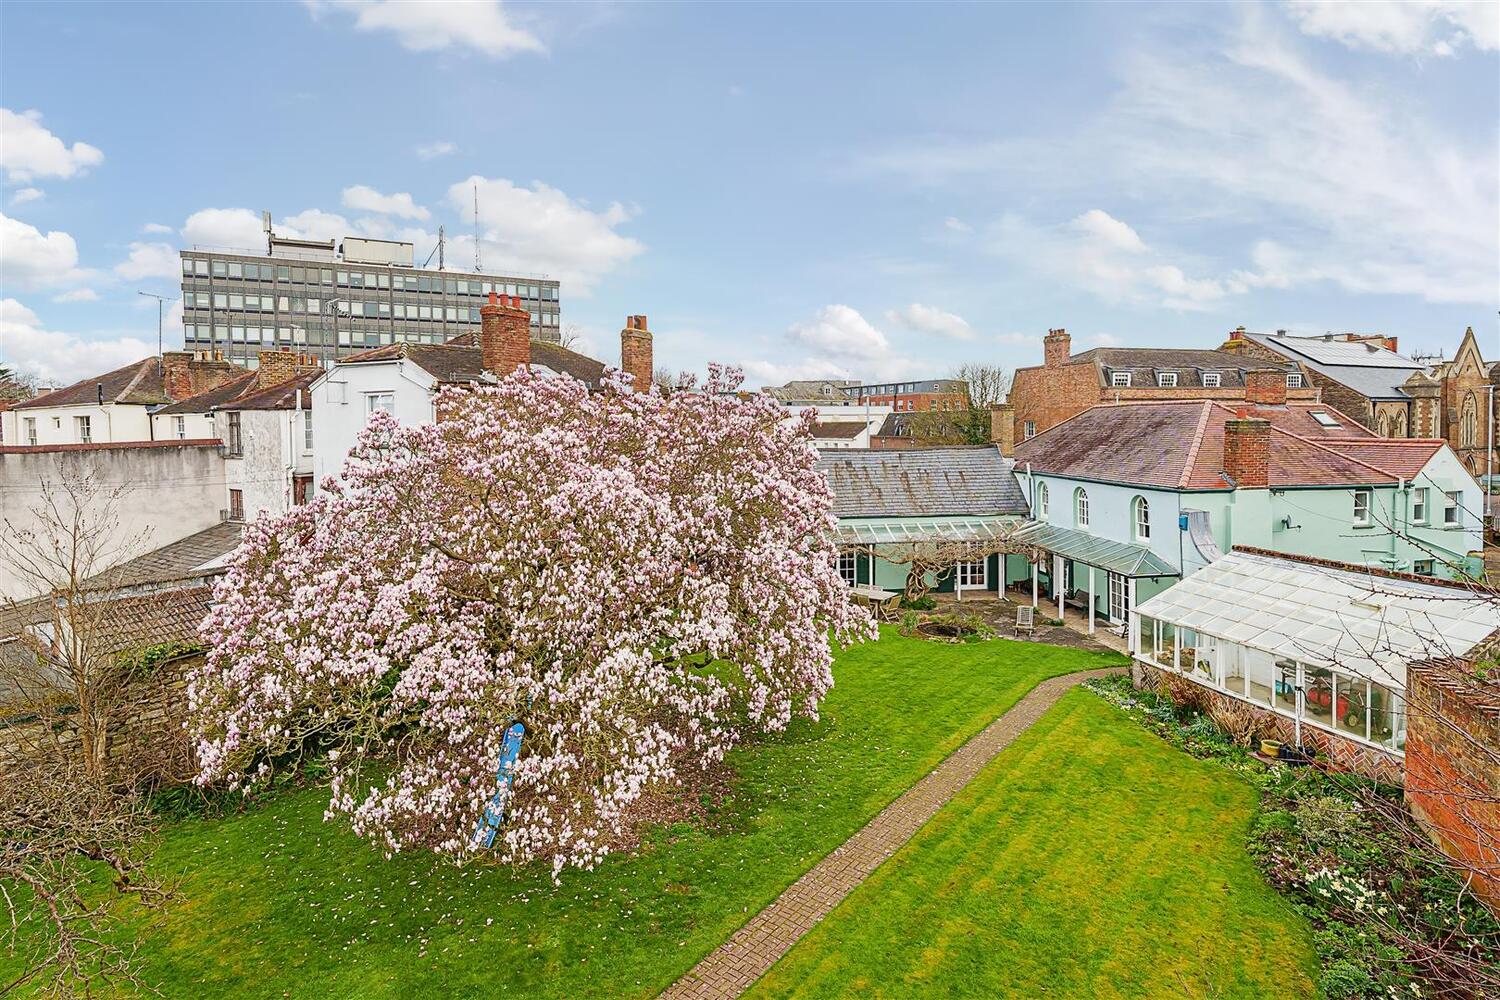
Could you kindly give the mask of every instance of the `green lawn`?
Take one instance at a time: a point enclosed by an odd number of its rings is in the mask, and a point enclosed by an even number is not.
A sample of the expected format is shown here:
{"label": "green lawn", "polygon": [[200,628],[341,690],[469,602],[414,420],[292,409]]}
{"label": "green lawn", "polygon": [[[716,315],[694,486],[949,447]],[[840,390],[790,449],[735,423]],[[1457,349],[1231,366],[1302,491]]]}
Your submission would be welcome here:
{"label": "green lawn", "polygon": [[919,777],[1047,676],[1121,662],[1115,656],[1006,640],[956,647],[905,639],[886,629],[881,640],[843,652],[835,668],[836,684],[819,723],[797,723],[787,735],[733,755],[739,783],[711,833],[684,826],[661,832],[636,856],[613,858],[595,872],[568,871],[557,889],[545,874],[474,867],[463,871],[410,855],[387,862],[339,824],[322,822],[326,791],[287,794],[244,816],[181,824],[165,832],[156,868],[180,882],[177,897],[164,911],[141,918],[141,967],[145,978],[169,997],[446,997],[450,996],[579,997],[651,996],[669,984]]}
{"label": "green lawn", "polygon": [[1311,997],[1317,972],[1309,929],[1261,879],[1243,847],[1258,796],[1250,786],[1222,770],[1168,746],[1086,691],[1074,690],[996,759],[923,830],[793,949],[750,993],[756,997],[1255,997]]}

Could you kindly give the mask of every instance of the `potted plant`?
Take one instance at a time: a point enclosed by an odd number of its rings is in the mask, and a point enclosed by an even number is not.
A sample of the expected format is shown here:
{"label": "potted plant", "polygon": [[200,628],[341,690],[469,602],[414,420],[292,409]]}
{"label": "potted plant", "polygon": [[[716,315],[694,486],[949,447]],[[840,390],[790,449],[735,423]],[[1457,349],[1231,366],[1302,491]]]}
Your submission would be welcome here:
{"label": "potted plant", "polygon": [[1265,756],[1273,758],[1279,758],[1282,754],[1284,745],[1280,740],[1272,739],[1262,739],[1260,742],[1260,752]]}

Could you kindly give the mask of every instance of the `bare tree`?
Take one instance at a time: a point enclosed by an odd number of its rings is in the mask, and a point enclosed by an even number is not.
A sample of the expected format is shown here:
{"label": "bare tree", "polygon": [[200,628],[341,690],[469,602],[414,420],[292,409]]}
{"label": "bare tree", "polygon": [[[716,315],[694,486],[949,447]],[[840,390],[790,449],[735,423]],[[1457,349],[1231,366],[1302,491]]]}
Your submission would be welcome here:
{"label": "bare tree", "polygon": [[110,619],[117,565],[140,548],[144,536],[125,532],[120,513],[126,490],[101,486],[92,472],[70,471],[42,484],[39,498],[26,519],[0,518],[0,567],[29,597],[0,608],[0,751],[0,892],[9,920],[7,946],[23,956],[23,972],[0,991],[39,981],[55,996],[92,995],[95,986],[133,977],[130,949],[114,942],[108,897],[101,899],[95,885],[100,863],[110,870],[115,889],[153,903],[163,890],[142,872],[151,825],[132,769],[111,765],[110,735],[127,703],[132,681]]}
{"label": "bare tree", "polygon": [[559,328],[559,346],[569,350],[577,351],[582,347],[584,338],[581,328],[574,324],[565,324]]}
{"label": "bare tree", "polygon": [[984,444],[990,441],[990,407],[1004,401],[1010,385],[1010,373],[1001,367],[975,362],[958,365],[948,377],[964,382],[965,403],[959,408],[918,411],[905,416],[912,439],[919,444]]}

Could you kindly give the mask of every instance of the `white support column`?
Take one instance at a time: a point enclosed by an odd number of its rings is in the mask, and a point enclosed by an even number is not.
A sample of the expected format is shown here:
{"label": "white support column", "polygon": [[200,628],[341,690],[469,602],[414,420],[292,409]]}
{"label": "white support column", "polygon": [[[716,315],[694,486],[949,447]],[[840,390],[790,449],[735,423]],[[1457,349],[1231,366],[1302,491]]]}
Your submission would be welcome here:
{"label": "white support column", "polygon": [[1093,635],[1096,629],[1096,611],[1097,597],[1096,580],[1097,568],[1091,565],[1089,569],[1089,597],[1088,620],[1088,634]]}
{"label": "white support column", "polygon": [[1059,555],[1054,555],[1053,578],[1053,583],[1057,604],[1057,616],[1060,620],[1064,618],[1064,559]]}
{"label": "white support column", "polygon": [[1138,647],[1138,638],[1135,634],[1138,617],[1134,613],[1136,602],[1136,577],[1129,577],[1126,583],[1127,589],[1127,605],[1126,609],[1127,627],[1126,632],[1128,649],[1134,652]]}
{"label": "white support column", "polygon": [[1032,606],[1034,609],[1038,606],[1039,600],[1039,579],[1040,559],[1034,559],[1031,563],[1032,591]]}

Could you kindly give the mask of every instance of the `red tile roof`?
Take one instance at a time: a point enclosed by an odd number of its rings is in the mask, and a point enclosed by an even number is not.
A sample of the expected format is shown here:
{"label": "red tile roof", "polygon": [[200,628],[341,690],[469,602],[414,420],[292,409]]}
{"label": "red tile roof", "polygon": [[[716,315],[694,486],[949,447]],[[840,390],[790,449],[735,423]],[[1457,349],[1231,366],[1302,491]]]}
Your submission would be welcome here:
{"label": "red tile roof", "polygon": [[[1223,472],[1225,423],[1237,417],[1237,409],[1210,401],[1166,401],[1097,405],[1015,446],[1018,465],[1030,464],[1034,471],[1092,480],[1179,489],[1229,489],[1234,485]],[[1294,414],[1270,419],[1269,486],[1274,487],[1380,484],[1394,482],[1399,475],[1278,426],[1300,418]]]}
{"label": "red tile roof", "polygon": [[66,387],[54,390],[17,404],[15,409],[95,403],[102,399],[107,402],[149,405],[171,402],[166,392],[160,358],[149,357],[98,376],[85,379]]}
{"label": "red tile roof", "polygon": [[1440,439],[1388,439],[1373,437],[1365,438],[1327,440],[1324,444],[1356,459],[1407,479],[1417,475],[1446,442]]}

